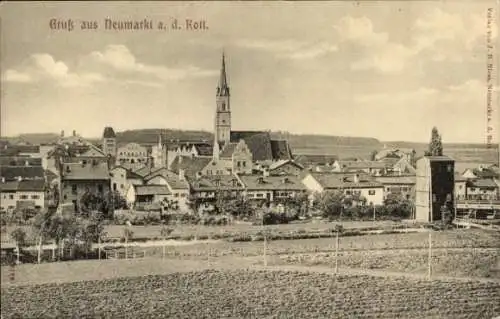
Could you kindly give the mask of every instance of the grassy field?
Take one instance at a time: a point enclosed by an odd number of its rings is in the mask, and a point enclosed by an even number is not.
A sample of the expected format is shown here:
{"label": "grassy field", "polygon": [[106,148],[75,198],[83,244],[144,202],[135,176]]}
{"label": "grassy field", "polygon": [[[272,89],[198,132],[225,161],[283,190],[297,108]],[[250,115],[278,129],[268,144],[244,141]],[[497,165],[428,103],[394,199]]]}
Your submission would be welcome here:
{"label": "grassy field", "polygon": [[[245,233],[251,235],[262,231],[262,226],[246,224],[232,224],[234,225],[221,226],[183,225],[166,226],[173,230],[171,236],[184,238],[205,237],[211,237],[231,234],[234,235]],[[354,221],[336,222],[330,223],[318,221],[318,222],[292,224],[270,225],[265,226],[266,230],[275,232],[279,231],[284,232],[294,231],[317,232],[325,231],[334,228],[336,224],[342,224],[345,229],[358,229],[368,227],[386,227],[388,228],[402,224],[390,221]],[[160,225],[149,225],[147,226],[133,226],[128,228],[132,230],[134,238],[161,239],[161,229],[164,227]],[[18,227],[24,229],[28,235],[28,242],[36,243],[36,239],[31,233],[31,228],[28,226],[7,226],[2,228],[1,238],[3,242],[11,241],[9,234]],[[124,230],[127,226],[115,225],[107,225],[104,230],[108,238],[122,238]]]}
{"label": "grassy field", "polygon": [[140,318],[277,318],[416,318],[490,318],[500,313],[500,282],[469,282],[437,280],[430,282],[424,280],[401,278],[388,278],[360,275],[338,275],[284,271],[241,270],[210,270],[138,277],[119,278],[108,280],[2,288],[2,317],[7,318],[30,318],[34,317],[55,318],[69,317],[88,318]]}

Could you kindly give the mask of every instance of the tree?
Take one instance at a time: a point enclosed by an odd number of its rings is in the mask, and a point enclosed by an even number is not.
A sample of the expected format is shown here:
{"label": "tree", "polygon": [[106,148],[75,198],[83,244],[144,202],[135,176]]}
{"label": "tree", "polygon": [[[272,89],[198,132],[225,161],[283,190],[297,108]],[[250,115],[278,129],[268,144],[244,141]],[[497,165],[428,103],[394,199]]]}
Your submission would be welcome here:
{"label": "tree", "polygon": [[443,154],[443,149],[442,140],[440,135],[436,127],[433,127],[431,134],[431,140],[429,144],[429,148],[427,153],[426,154],[426,155],[431,156],[442,156]]}
{"label": "tree", "polygon": [[378,153],[378,151],[377,150],[373,150],[370,154],[370,159],[371,161],[375,161],[376,160],[376,156]]}
{"label": "tree", "polygon": [[344,203],[345,196],[342,192],[338,191],[327,191],[320,193],[315,193],[314,198],[313,206],[322,212],[323,217],[336,218],[340,217]]}
{"label": "tree", "polygon": [[20,262],[20,248],[25,245],[26,239],[26,232],[21,228],[16,228],[10,235],[10,237],[14,240],[16,244],[17,254],[17,264],[21,263]]}
{"label": "tree", "polygon": [[52,209],[44,209],[37,214],[34,219],[32,225],[34,232],[39,238],[38,251],[38,263],[41,263],[41,256],[42,250],[43,240],[50,237],[51,231],[53,228],[51,224],[52,218],[55,214],[56,211]]}

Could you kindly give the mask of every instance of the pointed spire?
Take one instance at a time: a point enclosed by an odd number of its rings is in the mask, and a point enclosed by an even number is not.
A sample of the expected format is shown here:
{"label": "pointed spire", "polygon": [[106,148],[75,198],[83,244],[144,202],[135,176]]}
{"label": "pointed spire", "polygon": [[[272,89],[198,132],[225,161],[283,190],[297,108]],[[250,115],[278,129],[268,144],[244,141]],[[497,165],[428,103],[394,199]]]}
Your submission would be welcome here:
{"label": "pointed spire", "polygon": [[162,147],[162,135],[161,130],[158,136],[158,149],[161,149]]}
{"label": "pointed spire", "polygon": [[229,94],[229,88],[227,83],[227,79],[225,61],[225,54],[223,50],[222,55],[222,63],[219,81],[217,90],[219,95],[225,95]]}

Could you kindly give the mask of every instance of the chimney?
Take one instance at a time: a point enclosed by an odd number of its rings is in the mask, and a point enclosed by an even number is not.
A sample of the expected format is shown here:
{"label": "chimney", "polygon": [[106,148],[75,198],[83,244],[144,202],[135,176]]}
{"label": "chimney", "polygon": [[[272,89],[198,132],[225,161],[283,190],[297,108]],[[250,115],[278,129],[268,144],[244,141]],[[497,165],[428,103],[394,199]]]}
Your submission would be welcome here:
{"label": "chimney", "polygon": [[18,176],[17,179],[19,182],[23,180],[21,176]]}
{"label": "chimney", "polygon": [[29,162],[27,159],[25,162],[25,166],[30,166],[29,163]]}
{"label": "chimney", "polygon": [[359,183],[359,174],[354,174],[354,183]]}
{"label": "chimney", "polygon": [[179,180],[184,181],[185,179],[185,173],[184,169],[179,169]]}

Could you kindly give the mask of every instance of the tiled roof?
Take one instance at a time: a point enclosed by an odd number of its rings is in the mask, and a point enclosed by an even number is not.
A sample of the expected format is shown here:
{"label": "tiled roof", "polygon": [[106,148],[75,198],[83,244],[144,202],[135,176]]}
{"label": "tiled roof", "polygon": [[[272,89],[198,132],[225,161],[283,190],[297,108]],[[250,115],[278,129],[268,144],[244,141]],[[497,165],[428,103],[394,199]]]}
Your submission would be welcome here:
{"label": "tiled roof", "polygon": [[16,153],[39,153],[40,151],[40,146],[38,145],[24,145],[16,144],[18,145],[9,144],[11,145],[7,145],[7,150],[9,150]]}
{"label": "tiled roof", "polygon": [[463,182],[468,180],[468,179],[464,177],[460,174],[456,172],[455,171],[454,177],[454,181],[457,182]]}
{"label": "tiled roof", "polygon": [[0,177],[5,178],[5,181],[14,180],[20,177],[24,179],[44,179],[45,175],[44,174],[44,169],[40,166],[17,166],[19,167],[11,166],[0,166]]}
{"label": "tiled roof", "polygon": [[295,161],[304,165],[318,165],[333,164],[337,159],[338,161],[338,156],[334,155],[311,155],[303,154],[295,157]]}
{"label": "tiled roof", "polygon": [[136,195],[169,195],[171,194],[166,185],[134,185]]}
{"label": "tiled roof", "polygon": [[292,159],[293,157],[291,150],[289,146],[288,141],[284,140],[271,140],[271,145],[272,155],[273,159],[277,160],[280,159]]}
{"label": "tiled roof", "polygon": [[197,151],[199,156],[212,156],[213,154],[213,149],[212,145],[203,143],[204,144],[200,143],[201,144],[196,144],[194,145]]}
{"label": "tiled roof", "polygon": [[498,188],[498,185],[491,179],[477,179],[475,180],[471,180],[467,183],[470,183],[470,187],[487,188]]}
{"label": "tiled roof", "polygon": [[354,182],[354,173],[320,173],[314,172],[310,174],[319,182],[321,186],[327,189],[352,188],[366,188],[383,187],[383,185],[364,174],[359,174],[359,179],[358,183]]}
{"label": "tiled roof", "polygon": [[232,142],[224,146],[224,147],[221,153],[220,154],[220,158],[232,158],[232,156],[235,150],[238,143]]}
{"label": "tiled roof", "polygon": [[273,150],[272,152],[270,133],[261,131],[231,131],[230,142],[238,142],[242,139],[244,140],[253,156],[253,161],[265,160],[269,160],[273,159]]}
{"label": "tiled roof", "polygon": [[276,169],[288,163],[289,163],[298,167],[301,169],[305,168],[300,164],[292,160],[288,160],[284,159],[276,162],[271,163],[269,167],[270,172],[271,171]]}
{"label": "tiled roof", "polygon": [[382,169],[387,167],[391,165],[389,164],[384,162],[372,161],[338,161],[339,165],[340,164],[341,168],[352,169],[366,169],[364,168]]}
{"label": "tiled roof", "polygon": [[296,177],[292,175],[280,176],[268,176],[243,175],[239,176],[241,180],[245,185],[248,190],[292,190],[301,191],[306,190],[305,185]]}
{"label": "tiled roof", "polygon": [[26,192],[31,191],[35,191],[40,192],[45,190],[45,181],[43,180],[24,180],[20,181],[12,181],[4,183],[0,183],[0,190],[3,191],[22,191]]}
{"label": "tiled roof", "polygon": [[202,176],[198,178],[194,179],[190,181],[191,186],[194,191],[206,191],[229,190],[243,190],[243,187],[237,177],[232,175],[210,175],[208,176]]}
{"label": "tiled roof", "polygon": [[136,169],[132,170],[132,172],[142,177],[144,177],[148,175],[152,172],[152,169],[148,166],[143,166]]}
{"label": "tiled roof", "polygon": [[[188,178],[194,178],[197,172],[199,172],[213,159],[208,157],[202,157],[180,156],[178,154],[171,164],[170,170],[177,174],[179,173],[179,169],[183,169],[186,177]],[[181,164],[179,162],[182,157]]]}
{"label": "tiled roof", "polygon": [[77,163],[65,163],[63,169],[62,175],[64,180],[105,180],[110,179],[109,169],[107,163],[88,164],[84,165]]}
{"label": "tiled roof", "polygon": [[477,168],[478,169],[473,169],[473,174],[480,178],[498,178],[498,174],[492,170],[485,168],[481,169]]}
{"label": "tiled roof", "polygon": [[189,185],[187,181],[185,180],[180,180],[179,175],[165,168],[161,168],[154,171],[150,174],[145,177],[146,181],[158,176],[160,176],[164,177],[167,182],[172,189],[189,189]]}
{"label": "tiled roof", "polygon": [[116,138],[116,135],[112,127],[105,127],[103,135],[103,138]]}
{"label": "tiled roof", "polygon": [[41,158],[37,158],[26,156],[0,156],[0,166],[41,166],[42,164],[42,160]]}
{"label": "tiled roof", "polygon": [[412,184],[416,184],[416,176],[391,176],[385,177],[387,176],[382,176],[380,177],[376,177],[375,180],[385,185],[388,184],[406,184],[404,185]]}

